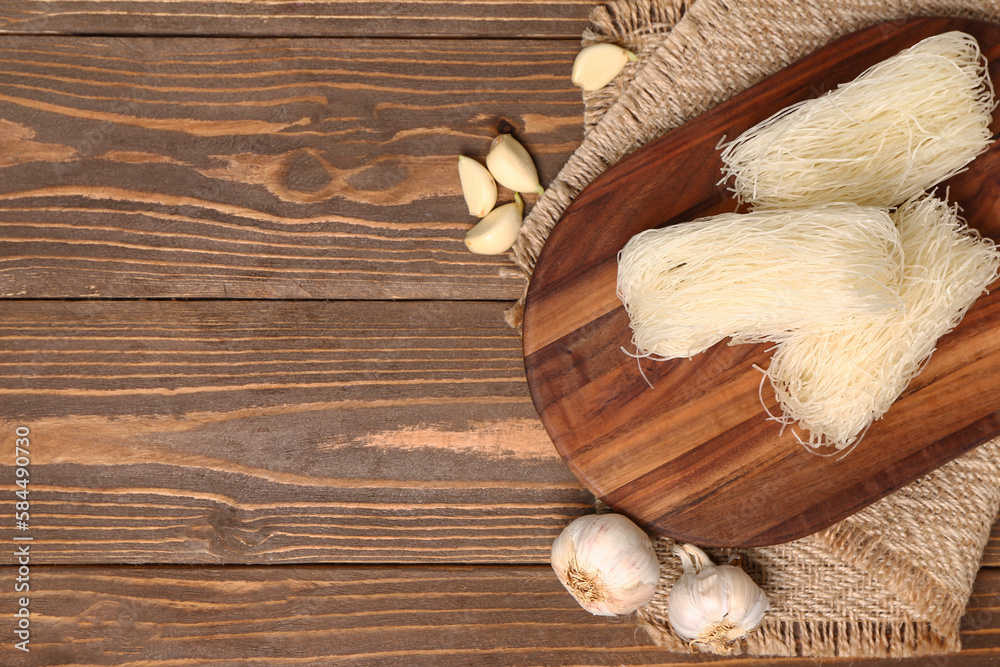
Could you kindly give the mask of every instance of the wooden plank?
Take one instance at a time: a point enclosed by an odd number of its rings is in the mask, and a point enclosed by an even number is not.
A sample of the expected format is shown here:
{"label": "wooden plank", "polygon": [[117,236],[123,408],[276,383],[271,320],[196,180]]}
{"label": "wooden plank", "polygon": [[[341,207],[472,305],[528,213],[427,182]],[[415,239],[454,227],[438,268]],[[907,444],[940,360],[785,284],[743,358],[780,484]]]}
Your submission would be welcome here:
{"label": "wooden plank", "polygon": [[[571,518],[592,511],[593,499],[567,470],[538,422],[525,388],[518,335],[502,321],[503,303],[194,302],[0,302],[0,493],[13,498],[16,430],[30,430],[30,532],[37,563],[547,562],[551,541]],[[12,524],[0,526],[0,541],[12,539]]]}
{"label": "wooden plank", "polygon": [[517,2],[417,0],[399,3],[387,3],[371,0],[294,2],[290,0],[76,0],[3,0],[0,4],[0,30],[7,32],[43,34],[224,35],[308,36],[325,37],[356,36],[447,37],[538,37],[578,39],[585,27],[590,10],[598,3],[593,0],[571,0],[565,3],[546,0],[521,0]]}
{"label": "wooden plank", "polygon": [[[34,667],[77,664],[165,666],[188,665],[396,665],[445,667],[474,665],[557,666],[681,665],[697,663],[799,667],[817,664],[813,659],[764,660],[715,658],[670,653],[651,645],[648,637],[625,619],[607,620],[584,613],[561,587],[548,567],[383,567],[307,566],[198,568],[162,567],[109,568],[42,566],[29,568],[30,654],[18,650],[12,629],[13,611],[4,614],[0,660],[6,667]],[[1000,658],[999,571],[982,572],[962,627],[963,653],[929,659],[865,662],[872,665],[964,667],[993,664]],[[2,608],[15,611],[21,595],[13,591],[17,568],[0,567]],[[857,664],[846,660],[823,660],[823,664]]]}
{"label": "wooden plank", "polygon": [[[476,220],[468,214],[461,196],[456,160],[460,152],[482,159],[497,132],[512,131],[531,149],[544,182],[553,177],[580,140],[583,102],[568,76],[578,45],[567,41],[465,40],[166,39],[27,37],[0,37],[0,143],[4,176],[0,188],[0,297],[33,298],[93,297],[312,298],[514,299],[524,287],[507,258],[472,255],[461,239]],[[501,190],[501,202],[513,195]]]}
{"label": "wooden plank", "polygon": [[[571,518],[592,511],[592,500],[557,455],[532,408],[520,365],[518,336],[501,321],[502,304],[476,303],[0,302],[0,494],[13,499],[16,428],[30,429],[30,532],[37,563],[547,562],[551,541]],[[997,564],[1000,527],[987,546],[987,564]],[[19,534],[7,523],[0,525],[0,543]]]}

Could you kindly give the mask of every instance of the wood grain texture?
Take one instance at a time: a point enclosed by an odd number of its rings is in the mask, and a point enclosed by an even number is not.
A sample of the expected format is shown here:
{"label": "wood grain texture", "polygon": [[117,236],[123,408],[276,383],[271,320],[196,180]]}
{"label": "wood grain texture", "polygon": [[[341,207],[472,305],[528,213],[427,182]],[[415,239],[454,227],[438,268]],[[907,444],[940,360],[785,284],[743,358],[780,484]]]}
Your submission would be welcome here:
{"label": "wood grain texture", "polygon": [[[508,258],[471,255],[461,239],[476,220],[466,210],[457,174],[457,156],[462,153],[482,159],[497,132],[513,132],[531,150],[544,181],[553,176],[580,139],[582,115],[581,95],[568,79],[577,45],[552,40],[274,40],[65,38],[0,36],[0,238],[0,298],[162,298],[513,299],[520,295],[524,281],[511,275]],[[501,190],[501,202],[513,195]]]}
{"label": "wood grain texture", "polygon": [[[97,664],[151,667],[319,665],[410,666],[776,664],[757,660],[714,660],[660,652],[628,623],[599,620],[579,610],[546,567],[551,539],[570,518],[591,511],[593,500],[560,462],[528,400],[516,337],[499,318],[505,303],[328,303],[322,299],[510,299],[521,283],[504,275],[505,259],[467,256],[460,239],[469,224],[449,162],[458,151],[481,157],[495,131],[513,129],[534,152],[544,181],[553,176],[578,141],[583,107],[566,79],[590,3],[162,1],[127,0],[0,1],[0,30],[8,33],[347,36],[344,40],[0,38],[0,356],[0,497],[13,498],[13,427],[32,427],[32,653],[13,649],[13,532],[1,524],[0,665],[14,667]],[[968,650],[933,664],[964,667],[992,664],[1000,653],[996,572],[982,572],[962,635]],[[202,297],[227,301],[180,302],[108,301],[101,298]],[[424,40],[429,35],[496,37],[486,41]],[[247,298],[303,299],[296,303],[237,302]],[[474,563],[478,566],[398,566],[402,563]],[[142,562],[201,564],[192,566],[114,566]],[[508,41],[547,34],[569,41]],[[791,660],[788,667],[850,662]],[[371,566],[284,565],[341,561]],[[83,296],[85,301],[18,301]]]}
{"label": "wood grain texture", "polygon": [[[816,457],[799,445],[792,431],[765,418],[780,411],[756,367],[767,367],[770,345],[717,346],[689,360],[639,363],[621,351],[632,348],[628,317],[615,295],[616,254],[635,232],[737,207],[718,184],[721,164],[717,147],[721,137],[733,137],[792,102],[814,96],[925,37],[952,29],[966,30],[978,38],[995,76],[1000,72],[1000,27],[991,24],[937,19],[894,23],[853,34],[819,51],[630,156],[597,179],[574,200],[546,243],[531,282],[524,324],[525,363],[532,396],[548,432],[574,472],[600,499],[653,531],[698,544],[740,546],[776,544],[808,535],[841,519],[1000,433],[994,378],[1000,375],[1000,345],[994,328],[1000,316],[1000,295],[982,296],[956,331],[943,338],[929,363],[881,421],[869,428],[862,444],[845,457]],[[990,238],[1000,238],[997,210],[1000,205],[1000,151],[995,146],[950,183],[950,198],[961,206],[969,223]],[[678,197],[665,202],[667,190]]]}
{"label": "wood grain texture", "polygon": [[[584,612],[561,587],[548,567],[349,567],[287,566],[260,568],[223,568],[137,567],[122,569],[42,566],[30,570],[32,631],[29,655],[16,650],[10,640],[0,644],[0,661],[7,667],[53,667],[57,665],[122,665],[152,667],[246,665],[330,665],[439,667],[496,666],[527,667],[658,665],[664,667],[700,663],[749,666],[763,664],[791,667],[858,664],[847,660],[767,659],[725,659],[670,653],[651,645],[645,634],[626,621],[597,618]],[[968,667],[994,664],[1000,648],[1000,573],[990,570],[979,577],[962,626],[963,653],[918,660],[866,661],[866,665],[892,664],[897,667]],[[16,599],[5,585],[0,602],[6,610],[12,608]],[[17,576],[13,567],[2,567],[0,579],[9,583]],[[0,626],[9,638],[12,616],[5,614]]]}
{"label": "wood grain texture", "polygon": [[984,550],[982,565],[984,567],[1000,568],[1000,519],[994,525],[991,531],[988,542]]}
{"label": "wood grain texture", "polygon": [[406,37],[478,37],[491,38],[538,37],[578,39],[595,0],[572,0],[566,3],[547,0],[521,0],[514,2],[498,2],[487,0],[413,0],[391,3],[368,0],[339,1],[245,0],[1,0],[0,5],[0,31],[27,34],[40,34],[201,35],[353,37],[368,35]]}
{"label": "wood grain texture", "polygon": [[[523,378],[517,334],[502,321],[502,303],[192,302],[0,302],[0,492],[13,499],[15,429],[30,428],[33,552],[38,563],[518,562],[547,562],[551,542],[568,520],[593,510],[593,500],[561,462],[533,411]],[[0,525],[0,541],[11,540],[13,526]]]}
{"label": "wood grain texture", "polygon": [[[593,500],[562,462],[532,408],[520,365],[518,337],[501,319],[502,303],[465,303],[13,302],[0,302],[0,494],[14,498],[14,430],[21,425],[31,430],[31,486],[33,550],[36,563],[547,562],[551,541],[572,518],[592,511]],[[995,557],[998,532],[987,550],[987,564],[1000,565]],[[0,542],[11,541],[14,526],[2,525]]]}

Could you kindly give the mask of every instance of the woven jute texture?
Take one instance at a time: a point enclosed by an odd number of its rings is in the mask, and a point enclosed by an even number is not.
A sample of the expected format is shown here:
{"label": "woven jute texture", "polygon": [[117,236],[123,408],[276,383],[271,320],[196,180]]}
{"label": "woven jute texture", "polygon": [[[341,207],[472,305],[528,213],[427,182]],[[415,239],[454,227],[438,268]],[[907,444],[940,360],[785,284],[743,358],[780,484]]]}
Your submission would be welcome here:
{"label": "woven jute texture", "polygon": [[[959,627],[992,525],[1000,509],[1000,442],[997,438],[833,526],[807,538],[777,546],[736,551],[709,550],[716,562],[741,554],[744,568],[766,591],[773,606],[760,630],[728,649],[733,654],[829,657],[910,657],[959,651]],[[582,44],[605,41],[619,44],[640,55],[616,81],[600,91],[584,94],[585,120],[583,141],[527,216],[522,237],[514,249],[515,264],[528,278],[545,240],[563,211],[583,187],[625,155],[836,38],[857,29],[887,21],[919,16],[960,16],[1000,22],[1000,1],[947,0],[914,2],[886,0],[620,0],[594,9]],[[680,573],[680,561],[670,553],[670,539],[656,539],[662,574],[660,586],[652,601],[637,613],[637,621],[658,644],[678,650],[690,650],[668,627],[666,605],[670,588]],[[511,326],[521,326],[521,302],[507,312]]]}

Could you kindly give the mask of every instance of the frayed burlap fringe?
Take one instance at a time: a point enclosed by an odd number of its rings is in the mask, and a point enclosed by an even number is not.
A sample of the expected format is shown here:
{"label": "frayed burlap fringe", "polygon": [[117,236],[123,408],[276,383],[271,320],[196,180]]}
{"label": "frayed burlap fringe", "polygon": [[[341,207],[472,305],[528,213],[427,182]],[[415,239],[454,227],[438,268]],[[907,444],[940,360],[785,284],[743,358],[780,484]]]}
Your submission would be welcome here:
{"label": "frayed burlap fringe", "polygon": [[[526,285],[548,233],[571,201],[591,181],[630,152],[718,104],[823,45],[847,33],[885,21],[918,16],[957,16],[1000,21],[1000,0],[746,0],[622,0],[594,10],[583,42],[619,40],[639,54],[639,62],[628,67],[621,80],[598,95],[587,97],[586,132],[580,145],[527,215],[520,238],[511,251],[514,262]],[[510,326],[521,329],[524,296],[505,315]]]}
{"label": "frayed burlap fringe", "polygon": [[[596,7],[592,12],[590,24],[583,34],[582,46],[604,42],[616,44],[638,54],[652,52],[682,18],[694,0],[659,0],[654,2],[621,2]],[[583,93],[584,105],[584,132],[589,133],[613,104],[617,102],[634,76],[635,64],[629,64],[623,74],[607,85],[597,90]]]}
{"label": "frayed burlap fringe", "polygon": [[[959,623],[964,613],[992,525],[1000,509],[1000,442],[997,438],[837,524],[811,536],[784,545],[742,550],[708,550],[718,563],[739,554],[744,568],[767,591],[772,607],[761,629],[731,647],[729,654],[824,657],[885,658],[927,656],[960,650]],[[521,275],[527,280],[544,242],[559,216],[583,187],[625,155],[841,35],[876,23],[915,16],[960,16],[1000,22],[1000,1],[948,0],[909,2],[842,0],[620,0],[595,9],[582,43],[615,42],[640,55],[613,85],[583,96],[586,108],[583,141],[528,215],[513,257]],[[669,589],[680,573],[680,561],[670,553],[670,539],[654,540],[661,562],[662,579],[655,597],[635,615],[655,643],[680,651],[691,649],[669,629],[666,608]],[[524,299],[508,311],[508,322],[519,329]]]}

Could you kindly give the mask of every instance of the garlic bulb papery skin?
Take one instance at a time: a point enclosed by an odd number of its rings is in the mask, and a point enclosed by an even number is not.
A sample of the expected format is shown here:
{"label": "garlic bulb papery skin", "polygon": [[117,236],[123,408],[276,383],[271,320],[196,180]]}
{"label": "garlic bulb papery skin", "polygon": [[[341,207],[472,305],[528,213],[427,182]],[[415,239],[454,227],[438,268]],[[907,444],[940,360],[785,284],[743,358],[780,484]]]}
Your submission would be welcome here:
{"label": "garlic bulb papery skin", "polygon": [[684,572],[673,585],[668,598],[668,620],[675,633],[693,645],[702,644],[720,651],[758,628],[770,606],[765,593],[741,568],[731,565],[714,565],[703,551],[692,545],[673,546],[673,550],[682,560]]}
{"label": "garlic bulb papery skin", "polygon": [[551,552],[551,565],[561,583],[585,610],[595,615],[610,616],[629,614],[648,602],[655,592],[660,575],[659,561],[649,536],[628,518],[620,514],[606,513],[580,517],[569,524],[554,541]]}
{"label": "garlic bulb papery skin", "polygon": [[464,242],[470,251],[477,254],[499,254],[505,252],[511,248],[519,236],[523,220],[523,202],[519,195],[515,192],[515,201],[498,207],[492,211],[465,234]]}
{"label": "garlic bulb papery skin", "polygon": [[532,192],[541,195],[544,191],[539,182],[536,168],[526,149],[510,134],[500,134],[493,141],[486,157],[486,166],[496,182],[516,192]]}
{"label": "garlic bulb papery skin", "polygon": [[458,170],[464,199],[470,214],[480,218],[485,217],[493,208],[497,200],[497,190],[495,181],[487,168],[475,160],[464,155],[458,157]]}
{"label": "garlic bulb papery skin", "polygon": [[582,49],[575,58],[572,69],[571,78],[572,83],[580,87],[585,91],[591,91],[599,89],[611,82],[624,68],[628,62],[637,60],[637,55],[619,46],[608,43],[600,43],[588,46]]}

